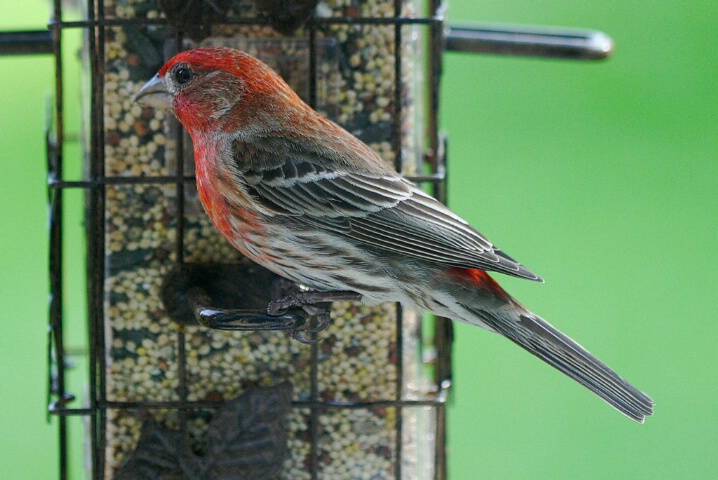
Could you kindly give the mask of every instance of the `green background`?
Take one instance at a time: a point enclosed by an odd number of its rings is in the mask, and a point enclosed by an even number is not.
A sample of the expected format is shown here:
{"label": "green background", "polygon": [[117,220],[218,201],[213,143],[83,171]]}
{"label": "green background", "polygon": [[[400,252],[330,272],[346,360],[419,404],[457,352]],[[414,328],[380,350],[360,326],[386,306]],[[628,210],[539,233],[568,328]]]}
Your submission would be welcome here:
{"label": "green background", "polygon": [[[718,478],[718,273],[718,91],[718,10],[714,0],[646,2],[637,0],[582,2],[564,0],[502,1],[453,0],[450,9],[451,21],[485,21],[589,27],[608,32],[617,43],[616,56],[606,62],[589,63],[455,54],[446,55],[441,124],[450,135],[450,205],[503,249],[547,279],[543,285],[500,277],[502,284],[526,305],[571,335],[656,399],[656,415],[640,426],[621,416],[585,390],[500,337],[458,324],[455,352],[455,383],[449,414],[450,479]],[[11,479],[56,479],[56,428],[45,417],[45,357],[47,294],[47,226],[43,131],[46,98],[52,93],[53,69],[50,57],[1,57],[0,62],[0,155],[0,299],[3,310],[0,336],[0,477]],[[46,0],[15,2],[0,0],[0,30],[43,27],[49,17]],[[73,263],[67,276],[75,279],[82,266]],[[66,100],[75,109],[78,93],[70,93]],[[77,118],[70,118],[69,132],[77,132]],[[71,296],[82,290],[78,282],[71,282]],[[68,223],[77,227],[80,218],[69,216]]]}

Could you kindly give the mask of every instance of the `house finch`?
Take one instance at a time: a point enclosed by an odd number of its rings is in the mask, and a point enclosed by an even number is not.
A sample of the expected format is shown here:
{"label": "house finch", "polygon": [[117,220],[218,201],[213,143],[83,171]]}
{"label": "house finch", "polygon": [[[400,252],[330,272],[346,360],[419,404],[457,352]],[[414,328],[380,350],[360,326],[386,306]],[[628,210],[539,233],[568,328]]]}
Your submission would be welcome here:
{"label": "house finch", "polygon": [[368,146],[306,105],[279,76],[262,62],[240,51],[212,46],[183,52],[171,58],[135,97],[145,105],[171,109],[193,138],[198,196],[216,228],[244,255],[275,273],[314,289],[358,292],[368,304],[397,301],[501,334],[580,383],[627,416],[641,423],[653,411],[653,401],[580,346],[516,301],[487,274],[487,270],[541,282],[536,275],[494,246],[490,241],[453,212],[395,172]]}

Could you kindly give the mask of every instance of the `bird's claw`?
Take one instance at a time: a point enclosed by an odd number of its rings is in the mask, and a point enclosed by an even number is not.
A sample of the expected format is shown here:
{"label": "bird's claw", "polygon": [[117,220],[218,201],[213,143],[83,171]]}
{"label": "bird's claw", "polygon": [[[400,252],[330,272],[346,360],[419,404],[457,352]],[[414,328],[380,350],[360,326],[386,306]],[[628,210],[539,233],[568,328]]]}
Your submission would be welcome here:
{"label": "bird's claw", "polygon": [[301,308],[308,316],[307,321],[299,327],[290,330],[291,338],[305,344],[316,344],[318,340],[315,335],[328,327],[331,319],[330,314],[331,302],[345,300],[361,300],[361,295],[357,293],[340,291],[332,292],[301,291],[294,294],[272,301],[268,304],[267,311],[270,316],[283,315],[291,308]]}
{"label": "bird's claw", "polygon": [[329,310],[323,310],[320,312],[311,316],[303,326],[292,330],[290,332],[291,337],[301,343],[310,345],[318,343],[319,339],[315,334],[325,330],[330,325],[330,317]]}

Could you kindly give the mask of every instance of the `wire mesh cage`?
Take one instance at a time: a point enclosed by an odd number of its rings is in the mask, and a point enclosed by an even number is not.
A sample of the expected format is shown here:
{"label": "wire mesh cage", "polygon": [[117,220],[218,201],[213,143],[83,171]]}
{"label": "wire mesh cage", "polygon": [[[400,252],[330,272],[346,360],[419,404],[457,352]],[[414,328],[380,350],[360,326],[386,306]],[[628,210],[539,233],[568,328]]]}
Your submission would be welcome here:
{"label": "wire mesh cage", "polygon": [[[60,478],[69,478],[67,457],[81,442],[68,440],[68,417],[85,418],[89,478],[328,478],[414,479],[445,478],[445,401],[450,382],[450,323],[390,304],[368,307],[352,301],[334,302],[327,330],[307,334],[317,342],[302,344],[284,330],[227,331],[207,328],[193,321],[188,292],[200,290],[209,307],[261,309],[284,288],[281,280],[244,260],[211,225],[197,199],[190,140],[170,115],[132,102],[135,93],[173,53],[200,45],[224,45],[245,50],[274,67],[306,102],[366,142],[399,171],[443,201],[446,195],[444,145],[437,128],[439,62],[444,24],[438,2],[427,5],[410,0],[304,1],[225,0],[221,1],[97,0],[80,5],[80,16],[63,11],[63,2],[56,0],[51,26],[57,71],[56,107],[49,149],[51,265],[50,340],[52,412],[60,416]],[[87,284],[89,386],[78,400],[66,385],[68,357],[63,341],[67,306],[63,296],[63,198],[75,191],[84,193]],[[80,29],[83,33],[83,165],[83,173],[74,179],[63,169],[63,33]]]}

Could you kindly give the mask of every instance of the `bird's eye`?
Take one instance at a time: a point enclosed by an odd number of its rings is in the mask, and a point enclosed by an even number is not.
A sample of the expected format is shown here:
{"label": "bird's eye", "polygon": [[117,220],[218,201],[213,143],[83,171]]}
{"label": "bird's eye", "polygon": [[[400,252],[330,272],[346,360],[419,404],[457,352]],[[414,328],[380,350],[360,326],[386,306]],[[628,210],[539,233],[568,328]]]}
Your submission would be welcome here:
{"label": "bird's eye", "polygon": [[176,69],[174,73],[174,77],[176,82],[180,85],[184,85],[188,83],[192,78],[192,73],[190,69],[183,66]]}

